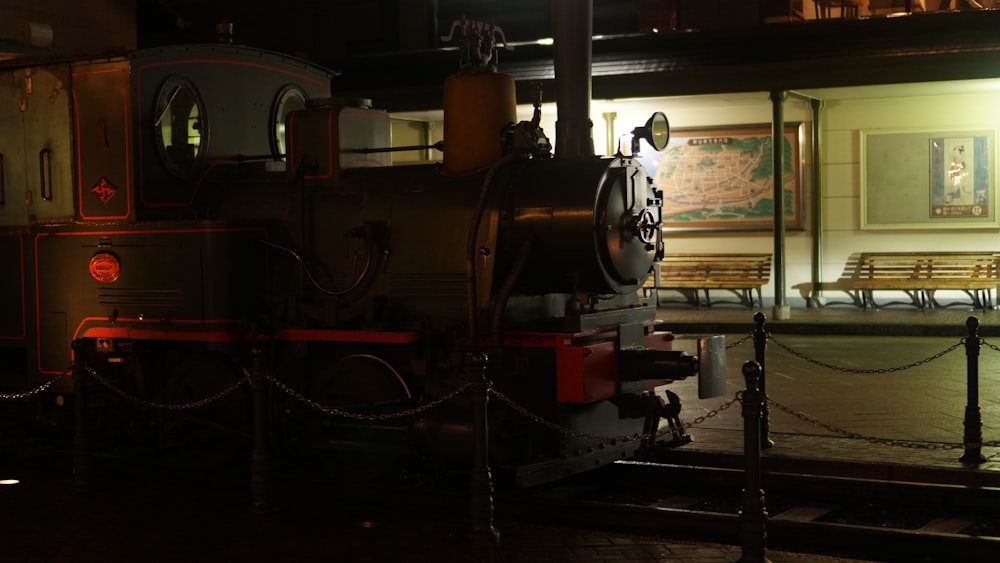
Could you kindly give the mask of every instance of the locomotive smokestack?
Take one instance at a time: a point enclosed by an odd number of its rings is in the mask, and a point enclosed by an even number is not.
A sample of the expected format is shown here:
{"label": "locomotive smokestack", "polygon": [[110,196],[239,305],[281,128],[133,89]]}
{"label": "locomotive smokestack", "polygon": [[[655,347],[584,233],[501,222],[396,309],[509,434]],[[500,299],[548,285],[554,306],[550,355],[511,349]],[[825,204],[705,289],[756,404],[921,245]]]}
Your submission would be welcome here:
{"label": "locomotive smokestack", "polygon": [[554,34],[554,64],[556,84],[557,117],[556,128],[556,158],[577,158],[595,155],[590,116],[593,9],[593,0],[552,0],[551,5]]}

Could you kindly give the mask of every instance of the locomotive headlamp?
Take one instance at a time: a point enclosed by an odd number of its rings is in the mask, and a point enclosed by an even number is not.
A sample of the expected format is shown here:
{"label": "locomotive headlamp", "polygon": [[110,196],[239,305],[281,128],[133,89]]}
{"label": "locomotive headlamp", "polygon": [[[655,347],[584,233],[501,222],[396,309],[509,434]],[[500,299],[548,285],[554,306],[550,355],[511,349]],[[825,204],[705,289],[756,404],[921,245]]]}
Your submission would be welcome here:
{"label": "locomotive headlamp", "polygon": [[669,141],[670,136],[669,125],[666,115],[662,112],[655,112],[647,121],[644,126],[635,128],[632,132],[633,136],[632,149],[632,155],[639,154],[639,140],[645,140],[652,148],[658,152],[665,149]]}
{"label": "locomotive headlamp", "polygon": [[101,283],[110,283],[116,281],[119,277],[121,266],[119,258],[113,253],[109,251],[100,251],[93,256],[89,263],[89,272],[93,279]]}

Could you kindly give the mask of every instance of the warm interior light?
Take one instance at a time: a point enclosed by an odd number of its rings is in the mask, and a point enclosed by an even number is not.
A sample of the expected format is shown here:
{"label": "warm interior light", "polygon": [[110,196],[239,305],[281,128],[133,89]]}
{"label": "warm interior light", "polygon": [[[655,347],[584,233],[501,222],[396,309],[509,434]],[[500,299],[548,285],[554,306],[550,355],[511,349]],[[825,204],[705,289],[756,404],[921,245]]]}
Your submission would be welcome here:
{"label": "warm interior light", "polygon": [[17,479],[0,479],[0,485],[16,485],[20,483],[21,482]]}
{"label": "warm interior light", "polygon": [[541,38],[535,42],[539,45],[549,46],[554,45],[554,39],[552,38]]}

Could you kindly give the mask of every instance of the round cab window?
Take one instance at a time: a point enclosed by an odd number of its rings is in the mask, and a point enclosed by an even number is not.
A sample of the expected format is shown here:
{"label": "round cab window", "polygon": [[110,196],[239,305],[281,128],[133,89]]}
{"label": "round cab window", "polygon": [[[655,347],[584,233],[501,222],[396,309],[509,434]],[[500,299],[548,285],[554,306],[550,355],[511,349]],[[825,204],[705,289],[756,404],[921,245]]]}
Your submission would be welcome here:
{"label": "round cab window", "polygon": [[284,157],[287,153],[287,137],[286,129],[287,117],[291,112],[305,110],[306,94],[297,87],[289,85],[282,89],[276,97],[272,110],[272,147],[277,157]]}
{"label": "round cab window", "polygon": [[179,77],[170,77],[162,86],[156,102],[154,127],[156,132],[157,144],[166,167],[177,176],[186,177],[194,174],[202,153],[201,149],[206,137],[204,105],[195,87],[189,80]]}

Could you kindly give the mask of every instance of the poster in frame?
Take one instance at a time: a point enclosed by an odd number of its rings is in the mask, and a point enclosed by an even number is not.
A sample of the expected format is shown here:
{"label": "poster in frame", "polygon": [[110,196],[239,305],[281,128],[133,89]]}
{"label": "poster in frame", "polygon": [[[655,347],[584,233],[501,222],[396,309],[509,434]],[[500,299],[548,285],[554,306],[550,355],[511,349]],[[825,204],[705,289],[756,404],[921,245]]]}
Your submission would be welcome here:
{"label": "poster in frame", "polygon": [[[663,227],[667,230],[772,230],[774,214],[772,131],[770,123],[718,127],[673,129],[666,151],[650,156],[643,155],[642,160],[654,182],[654,186],[663,191]],[[804,229],[804,204],[802,195],[800,123],[786,123],[784,128],[783,167],[785,228]]]}
{"label": "poster in frame", "polygon": [[978,229],[999,227],[995,189],[996,135],[993,129],[957,129],[934,131],[892,130],[862,131],[860,140],[861,152],[861,229]]}

